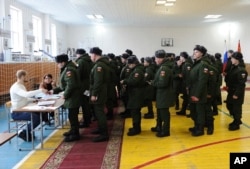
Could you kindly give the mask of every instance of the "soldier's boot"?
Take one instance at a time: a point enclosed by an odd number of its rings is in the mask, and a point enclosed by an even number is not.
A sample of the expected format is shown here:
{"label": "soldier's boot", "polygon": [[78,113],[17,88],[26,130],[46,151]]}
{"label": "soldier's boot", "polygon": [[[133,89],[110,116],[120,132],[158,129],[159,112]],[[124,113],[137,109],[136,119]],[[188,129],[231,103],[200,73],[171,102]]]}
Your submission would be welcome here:
{"label": "soldier's boot", "polygon": [[140,123],[133,123],[133,128],[130,128],[128,133],[127,134],[128,136],[132,136],[137,135],[141,133],[141,128]]}
{"label": "soldier's boot", "polygon": [[70,142],[75,141],[80,139],[80,135],[79,130],[78,128],[72,128],[71,131],[71,133],[67,136],[64,138],[64,142]]}
{"label": "soldier's boot", "polygon": [[158,137],[165,137],[170,136],[170,129],[168,125],[164,123],[162,129],[161,131],[160,129],[159,133],[158,131],[156,135]]}
{"label": "soldier's boot", "polygon": [[63,136],[67,137],[68,136],[74,133],[73,129],[72,128],[68,131],[63,133]]}
{"label": "soldier's boot", "polygon": [[185,117],[186,113],[186,108],[184,107],[182,107],[180,111],[176,112],[177,115],[184,115]]}
{"label": "soldier's boot", "polygon": [[99,129],[99,135],[93,138],[92,141],[95,142],[102,142],[110,140],[109,139],[108,133],[107,129]]}
{"label": "soldier's boot", "polygon": [[112,120],[113,118],[113,108],[108,108],[108,111],[106,115],[107,119],[108,120]]}
{"label": "soldier's boot", "polygon": [[212,135],[214,131],[214,120],[209,120],[207,123],[207,135]]}
{"label": "soldier's boot", "polygon": [[204,126],[199,124],[199,126],[198,124],[196,128],[195,126],[195,130],[192,132],[192,136],[200,136],[204,135]]}
{"label": "soldier's boot", "polygon": [[242,121],[240,120],[235,119],[232,123],[229,124],[229,129],[228,127],[229,131],[233,131],[241,129],[240,128],[240,124],[242,124]]}
{"label": "soldier's boot", "polygon": [[161,122],[157,121],[157,122],[156,126],[151,128],[151,131],[154,132],[160,132],[162,130],[162,126]]}

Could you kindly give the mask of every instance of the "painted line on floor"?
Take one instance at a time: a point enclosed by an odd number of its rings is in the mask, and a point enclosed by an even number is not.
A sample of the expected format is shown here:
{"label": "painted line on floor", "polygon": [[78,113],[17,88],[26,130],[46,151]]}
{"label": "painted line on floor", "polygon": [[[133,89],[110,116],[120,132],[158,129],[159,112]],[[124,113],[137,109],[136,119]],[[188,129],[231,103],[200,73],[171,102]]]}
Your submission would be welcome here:
{"label": "painted line on floor", "polygon": [[193,147],[179,151],[178,151],[174,153],[169,154],[155,159],[147,162],[143,164],[139,165],[135,167],[132,168],[134,169],[138,169],[149,166],[150,165],[165,159],[173,157],[181,154],[195,150],[206,147],[210,146],[224,143],[229,142],[240,140],[246,139],[250,139],[250,136],[246,136],[246,137],[235,138],[226,140],[219,141],[206,144]]}

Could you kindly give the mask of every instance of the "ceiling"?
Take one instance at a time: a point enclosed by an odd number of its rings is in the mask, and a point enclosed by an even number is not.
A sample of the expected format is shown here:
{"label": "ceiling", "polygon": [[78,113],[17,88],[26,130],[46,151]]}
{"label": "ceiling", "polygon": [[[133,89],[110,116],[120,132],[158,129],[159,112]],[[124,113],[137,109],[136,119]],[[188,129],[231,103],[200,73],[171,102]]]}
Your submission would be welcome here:
{"label": "ceiling", "polygon": [[[54,19],[63,23],[70,25],[90,25],[95,24],[112,25],[135,26],[164,26],[173,27],[198,26],[218,22],[224,22],[245,21],[250,14],[250,0],[177,0],[173,7],[160,6],[156,5],[156,0],[15,0],[21,3],[43,13],[48,14]],[[89,14],[101,14],[105,18],[101,21],[92,21],[85,16]],[[219,19],[215,19],[205,20],[204,17],[209,14],[218,14],[223,16]]]}

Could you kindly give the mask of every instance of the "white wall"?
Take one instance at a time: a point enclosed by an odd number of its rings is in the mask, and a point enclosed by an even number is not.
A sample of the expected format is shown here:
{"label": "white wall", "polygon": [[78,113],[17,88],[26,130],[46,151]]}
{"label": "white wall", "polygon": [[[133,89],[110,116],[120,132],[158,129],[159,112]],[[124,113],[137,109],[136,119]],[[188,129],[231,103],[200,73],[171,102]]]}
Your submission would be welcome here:
{"label": "white wall", "polygon": [[[82,47],[88,50],[91,47],[98,46],[102,49],[104,53],[108,53],[112,52],[118,55],[122,54],[127,48],[131,49],[139,57],[152,56],[157,49],[164,49],[168,52],[173,52],[178,55],[181,51],[187,51],[191,56],[193,48],[196,44],[204,45],[208,50],[209,53],[213,54],[217,52],[224,53],[225,49],[225,41],[226,39],[227,48],[230,49],[237,50],[238,41],[240,38],[242,51],[246,62],[250,63],[250,58],[248,55],[248,46],[250,46],[250,36],[247,29],[250,25],[250,23],[224,23],[220,24],[213,24],[208,27],[205,23],[203,27],[174,28],[142,27],[121,27],[99,26],[71,26],[68,30],[68,41],[69,47],[77,48]],[[161,47],[161,38],[174,38],[174,47]]]}

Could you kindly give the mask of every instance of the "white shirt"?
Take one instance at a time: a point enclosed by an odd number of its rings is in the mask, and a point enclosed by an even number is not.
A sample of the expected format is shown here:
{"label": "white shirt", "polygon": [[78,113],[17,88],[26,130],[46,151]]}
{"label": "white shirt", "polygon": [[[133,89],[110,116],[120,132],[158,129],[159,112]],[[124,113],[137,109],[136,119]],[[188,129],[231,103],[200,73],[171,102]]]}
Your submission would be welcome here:
{"label": "white shirt", "polygon": [[27,91],[25,86],[23,84],[16,82],[11,86],[10,91],[10,96],[11,100],[12,110],[23,107],[29,103],[30,102],[28,101],[35,100],[30,98],[36,95],[42,92],[42,89],[35,90],[31,91]]}

